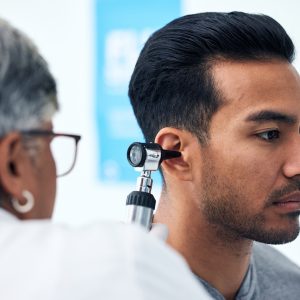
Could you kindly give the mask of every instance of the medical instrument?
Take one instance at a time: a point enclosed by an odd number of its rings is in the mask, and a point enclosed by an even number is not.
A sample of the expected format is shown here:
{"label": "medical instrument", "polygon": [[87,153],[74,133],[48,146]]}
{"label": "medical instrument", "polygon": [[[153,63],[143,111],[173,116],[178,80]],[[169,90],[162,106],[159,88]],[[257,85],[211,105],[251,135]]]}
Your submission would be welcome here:
{"label": "medical instrument", "polygon": [[152,225],[153,215],[155,209],[156,201],[154,197],[151,193],[153,182],[151,176],[151,172],[158,170],[162,161],[169,159],[180,157],[181,153],[177,151],[165,150],[157,143],[143,143],[135,142],[128,147],[127,156],[128,161],[136,170],[141,172],[140,176],[137,179],[136,191],[130,193],[127,198],[126,204],[128,208],[128,214],[127,223],[137,223],[143,226],[148,230],[150,230]]}

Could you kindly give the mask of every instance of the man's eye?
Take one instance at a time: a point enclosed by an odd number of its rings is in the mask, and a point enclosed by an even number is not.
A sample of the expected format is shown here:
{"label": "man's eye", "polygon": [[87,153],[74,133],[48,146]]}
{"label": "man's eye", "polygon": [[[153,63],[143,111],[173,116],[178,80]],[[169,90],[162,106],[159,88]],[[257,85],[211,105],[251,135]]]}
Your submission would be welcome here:
{"label": "man's eye", "polygon": [[267,141],[271,141],[279,138],[280,136],[280,132],[277,130],[269,130],[271,131],[267,131],[260,133],[258,133],[257,136],[262,139]]}

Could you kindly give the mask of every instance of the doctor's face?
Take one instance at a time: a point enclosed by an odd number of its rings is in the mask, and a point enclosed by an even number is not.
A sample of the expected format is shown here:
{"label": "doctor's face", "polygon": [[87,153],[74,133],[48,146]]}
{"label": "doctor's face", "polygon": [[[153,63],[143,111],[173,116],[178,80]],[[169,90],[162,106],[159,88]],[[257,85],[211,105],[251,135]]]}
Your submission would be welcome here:
{"label": "doctor's face", "polygon": [[[52,152],[50,147],[53,137],[50,135],[46,136],[40,135],[36,135],[32,140],[33,146],[33,155],[31,161],[30,168],[29,172],[31,173],[32,183],[33,190],[35,199],[35,204],[32,213],[32,217],[40,219],[45,218],[50,218],[52,215],[54,207],[56,192],[56,167]],[[52,123],[48,123],[41,130],[52,131]],[[29,147],[28,151],[30,152],[32,149]]]}
{"label": "doctor's face", "polygon": [[298,74],[291,64],[277,60],[266,62],[226,62],[216,65],[213,70],[213,77],[225,103],[213,116],[210,125],[210,138],[207,146],[199,146],[199,170],[198,183],[200,187],[198,198],[202,201],[201,206],[203,214],[207,221],[237,238],[243,238],[255,240],[267,243],[283,243],[295,239],[299,232],[300,196],[300,137],[299,133],[300,119],[300,79]]}

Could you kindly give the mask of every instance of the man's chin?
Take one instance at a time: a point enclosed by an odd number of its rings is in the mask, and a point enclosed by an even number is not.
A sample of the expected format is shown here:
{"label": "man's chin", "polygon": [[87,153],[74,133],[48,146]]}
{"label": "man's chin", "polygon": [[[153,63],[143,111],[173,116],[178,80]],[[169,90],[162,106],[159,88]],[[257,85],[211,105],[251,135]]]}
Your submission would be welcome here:
{"label": "man's chin", "polygon": [[252,239],[254,240],[262,243],[278,245],[279,244],[285,244],[291,242],[295,240],[299,234],[299,223],[292,228],[286,229],[280,229],[282,230],[275,229],[263,231],[263,230],[257,235]]}

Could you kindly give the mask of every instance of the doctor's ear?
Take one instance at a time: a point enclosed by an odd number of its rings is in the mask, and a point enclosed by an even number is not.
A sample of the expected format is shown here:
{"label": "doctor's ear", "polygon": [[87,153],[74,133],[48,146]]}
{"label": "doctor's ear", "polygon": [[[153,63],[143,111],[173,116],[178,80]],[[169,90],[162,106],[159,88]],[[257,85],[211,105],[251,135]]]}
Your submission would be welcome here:
{"label": "doctor's ear", "polygon": [[13,197],[20,198],[21,194],[24,187],[24,179],[25,175],[24,168],[25,170],[24,148],[23,150],[20,134],[16,133],[10,133],[3,137],[0,141],[0,158],[1,156],[0,165],[0,180],[2,188],[5,192]]}
{"label": "doctor's ear", "polygon": [[190,133],[188,131],[171,127],[165,127],[159,131],[155,138],[155,142],[161,145],[163,149],[177,151],[181,152],[181,156],[177,158],[166,160],[162,162],[161,167],[165,175],[169,175],[171,177],[175,177],[181,180],[188,181],[192,180],[192,161],[193,157],[192,155],[194,147],[194,141],[195,137]]}

